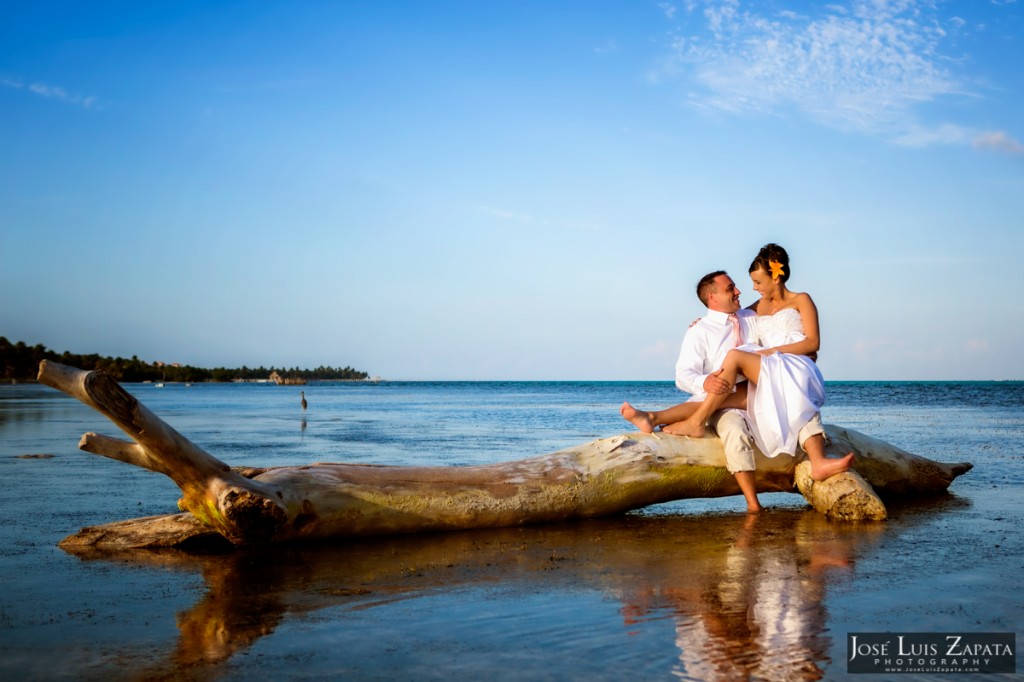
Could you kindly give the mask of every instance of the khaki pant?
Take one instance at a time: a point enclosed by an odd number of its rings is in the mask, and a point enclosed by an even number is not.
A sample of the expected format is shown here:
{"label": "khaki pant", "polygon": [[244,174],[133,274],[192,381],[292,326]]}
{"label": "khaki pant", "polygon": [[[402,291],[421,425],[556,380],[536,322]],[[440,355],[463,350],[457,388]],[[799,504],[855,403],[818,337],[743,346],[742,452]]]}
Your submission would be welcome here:
{"label": "khaki pant", "polygon": [[[709,421],[709,425],[716,431],[723,443],[728,471],[734,474],[738,472],[755,470],[754,445],[748,423],[742,411],[735,409],[725,409],[714,413]],[[819,412],[816,413],[801,429],[798,435],[798,441],[801,448],[808,439],[815,435],[825,435]]]}

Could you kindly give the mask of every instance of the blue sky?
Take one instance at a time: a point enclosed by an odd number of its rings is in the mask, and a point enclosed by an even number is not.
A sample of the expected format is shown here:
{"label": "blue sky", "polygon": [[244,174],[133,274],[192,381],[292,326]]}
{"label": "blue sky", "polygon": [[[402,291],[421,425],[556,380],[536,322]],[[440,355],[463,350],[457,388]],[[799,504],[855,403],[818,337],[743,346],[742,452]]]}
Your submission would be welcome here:
{"label": "blue sky", "polygon": [[679,342],[689,322],[704,312],[692,291],[701,274],[722,267],[735,276],[747,305],[755,300],[745,270],[761,245],[774,240],[792,255],[791,289],[810,292],[820,309],[825,379],[1024,379],[1019,266],[1024,244],[1024,3],[1012,1],[737,2],[551,1],[459,2],[40,2],[5,5],[0,33],[0,335],[52,348],[208,366],[351,366],[388,379],[670,379]]}

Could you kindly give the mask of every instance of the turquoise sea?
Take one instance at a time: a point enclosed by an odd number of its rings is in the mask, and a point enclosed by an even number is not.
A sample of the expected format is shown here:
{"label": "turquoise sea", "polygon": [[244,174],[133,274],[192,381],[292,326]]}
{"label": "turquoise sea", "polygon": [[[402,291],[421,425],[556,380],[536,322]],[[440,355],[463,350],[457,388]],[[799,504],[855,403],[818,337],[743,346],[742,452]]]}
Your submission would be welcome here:
{"label": "turquoise sea", "polygon": [[[5,484],[0,513],[0,679],[580,679],[787,680],[880,679],[846,673],[846,636],[852,632],[1024,632],[1024,597],[1019,582],[1024,563],[1024,384],[1020,382],[830,382],[823,420],[861,431],[937,461],[971,461],[975,468],[954,482],[947,497],[890,506],[891,519],[878,525],[825,522],[795,494],[762,495],[769,512],[747,518],[740,498],[677,501],[610,519],[549,526],[387,538],[202,556],[171,552],[75,557],[55,545],[83,526],[176,511],[177,487],[160,475],[81,452],[77,441],[85,431],[122,435],[104,417],[53,389],[33,384],[0,386],[0,475]],[[300,388],[264,384],[126,385],[146,406],[200,446],[231,465],[263,466],[335,461],[458,466],[525,458],[630,430],[617,411],[623,399],[642,406],[663,406],[683,398],[669,382],[386,382],[311,384]],[[1006,676],[901,674],[898,680],[1002,679]],[[305,414],[299,406],[300,389],[310,402]]]}

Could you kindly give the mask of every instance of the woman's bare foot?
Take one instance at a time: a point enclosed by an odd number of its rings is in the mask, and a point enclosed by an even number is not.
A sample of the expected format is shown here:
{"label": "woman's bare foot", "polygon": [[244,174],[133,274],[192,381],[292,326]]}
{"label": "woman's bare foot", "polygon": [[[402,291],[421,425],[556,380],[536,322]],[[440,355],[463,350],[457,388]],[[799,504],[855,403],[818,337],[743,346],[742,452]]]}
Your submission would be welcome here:
{"label": "woman's bare foot", "polygon": [[700,419],[691,418],[685,421],[678,422],[662,427],[663,432],[679,436],[695,437],[699,438],[704,436],[706,431],[706,426]]}
{"label": "woman's bare foot", "polygon": [[626,419],[635,425],[641,432],[649,434],[654,432],[654,427],[652,423],[651,413],[637,410],[625,401],[620,408],[620,414]]}
{"label": "woman's bare foot", "polygon": [[824,481],[832,476],[846,471],[851,468],[854,458],[854,453],[850,452],[844,457],[835,459],[825,458],[811,462],[812,468],[811,478],[816,481]]}

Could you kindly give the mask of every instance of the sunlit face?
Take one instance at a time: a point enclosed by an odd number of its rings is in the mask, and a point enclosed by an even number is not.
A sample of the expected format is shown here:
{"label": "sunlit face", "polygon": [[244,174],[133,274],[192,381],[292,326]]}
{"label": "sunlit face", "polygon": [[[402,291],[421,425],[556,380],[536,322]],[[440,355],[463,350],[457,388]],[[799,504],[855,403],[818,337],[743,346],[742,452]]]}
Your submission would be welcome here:
{"label": "sunlit face", "polygon": [[735,313],[740,307],[740,292],[732,279],[728,275],[722,274],[715,278],[714,283],[714,288],[708,298],[708,308],[711,310],[728,313]]}
{"label": "sunlit face", "polygon": [[777,282],[771,278],[770,274],[762,268],[758,268],[750,273],[753,288],[762,298],[767,297],[775,293],[778,288]]}

